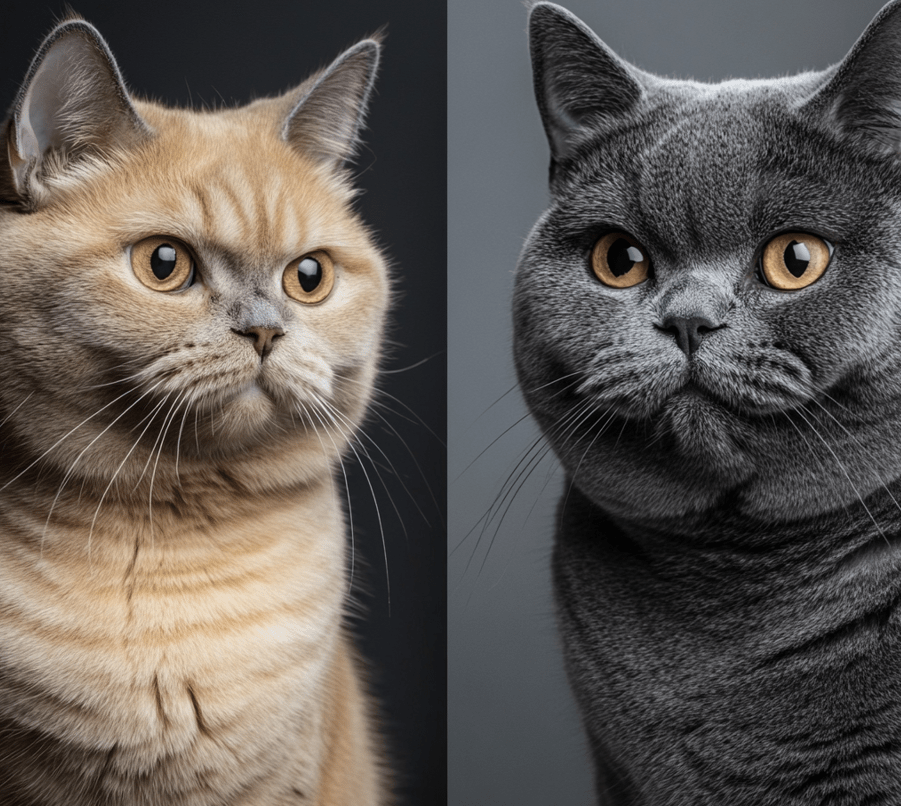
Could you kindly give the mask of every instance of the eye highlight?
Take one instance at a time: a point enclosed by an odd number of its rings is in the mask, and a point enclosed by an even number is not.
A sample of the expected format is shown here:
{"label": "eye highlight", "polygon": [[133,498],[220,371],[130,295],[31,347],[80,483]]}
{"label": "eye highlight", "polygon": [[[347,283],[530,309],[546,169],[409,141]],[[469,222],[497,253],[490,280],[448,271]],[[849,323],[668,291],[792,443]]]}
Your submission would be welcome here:
{"label": "eye highlight", "polygon": [[316,251],[307,254],[289,263],[283,275],[283,287],[288,296],[302,303],[311,304],[320,302],[328,296],[334,286],[334,265],[329,255],[323,251]]}
{"label": "eye highlight", "polygon": [[650,261],[644,247],[632,236],[620,231],[614,231],[603,236],[594,246],[591,257],[592,270],[599,280],[606,285],[615,288],[625,288],[637,285],[645,281],[649,275]]}
{"label": "eye highlight", "polygon": [[760,270],[762,278],[767,285],[782,290],[797,290],[810,285],[822,276],[831,261],[832,248],[826,241],[812,234],[801,232],[789,232],[780,234],[768,242],[760,258]]}
{"label": "eye highlight", "polygon": [[193,283],[195,271],[194,259],[186,246],[178,240],[165,236],[152,236],[135,244],[131,251],[131,263],[134,274],[144,285],[155,291],[168,292],[185,288]]}

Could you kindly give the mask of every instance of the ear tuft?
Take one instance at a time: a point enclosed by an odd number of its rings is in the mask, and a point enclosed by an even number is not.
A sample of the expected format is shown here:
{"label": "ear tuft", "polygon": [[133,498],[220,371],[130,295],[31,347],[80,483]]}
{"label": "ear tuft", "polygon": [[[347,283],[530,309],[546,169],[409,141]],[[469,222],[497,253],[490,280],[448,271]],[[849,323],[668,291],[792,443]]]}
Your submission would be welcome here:
{"label": "ear tuft", "polygon": [[12,185],[20,199],[34,203],[41,192],[41,179],[75,161],[84,154],[100,153],[109,148],[125,146],[150,134],[150,130],[134,109],[120,72],[106,43],[95,28],[82,19],[70,19],[57,26],[43,42],[16,97],[7,134],[8,170],[6,185]]}
{"label": "ear tuft", "polygon": [[354,155],[359,142],[359,136],[380,59],[380,41],[376,38],[369,38],[358,43],[343,53],[326,69],[303,84],[295,92],[298,96],[283,126],[282,137],[293,146],[318,162],[338,167]]}
{"label": "ear tuft", "polygon": [[574,147],[587,137],[614,126],[634,109],[642,97],[643,89],[639,79],[640,73],[618,57],[578,18],[565,9],[551,3],[541,2],[532,7],[529,18],[529,35],[536,99],[552,152],[552,171],[555,163],[565,159]]}

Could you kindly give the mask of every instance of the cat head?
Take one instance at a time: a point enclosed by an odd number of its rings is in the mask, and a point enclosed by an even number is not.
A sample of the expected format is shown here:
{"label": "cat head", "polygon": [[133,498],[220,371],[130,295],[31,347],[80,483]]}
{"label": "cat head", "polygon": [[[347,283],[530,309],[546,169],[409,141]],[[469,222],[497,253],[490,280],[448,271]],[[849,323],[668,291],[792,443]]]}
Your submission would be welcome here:
{"label": "cat head", "polygon": [[624,62],[568,11],[548,3],[536,4],[529,18],[536,98],[551,150],[551,203],[527,239],[518,267],[514,307],[516,363],[524,395],[575,484],[599,505],[624,517],[678,518],[726,503],[758,518],[784,520],[816,514],[864,497],[901,472],[895,441],[901,408],[901,61],[901,2],[886,5],[840,65],[787,78],[707,84],[656,77]]}
{"label": "cat head", "polygon": [[240,108],[198,111],[170,108],[131,97],[106,42],[89,23],[75,18],[58,25],[40,46],[4,128],[5,146],[0,167],[0,268],[6,280],[0,302],[3,403],[7,413],[7,455],[49,453],[42,461],[104,479],[138,473],[155,449],[166,458],[265,457],[273,468],[284,454],[288,474],[316,474],[337,457],[364,412],[375,374],[388,291],[387,265],[351,205],[355,194],[345,163],[354,154],[379,58],[379,42],[364,39],[293,90]]}

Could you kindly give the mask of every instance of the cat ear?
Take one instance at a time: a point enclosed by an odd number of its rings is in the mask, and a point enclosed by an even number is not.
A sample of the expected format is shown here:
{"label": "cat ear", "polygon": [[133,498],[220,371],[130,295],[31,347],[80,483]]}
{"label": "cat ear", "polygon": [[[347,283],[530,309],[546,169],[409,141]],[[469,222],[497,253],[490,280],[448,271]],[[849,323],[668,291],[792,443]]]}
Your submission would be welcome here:
{"label": "cat ear", "polygon": [[7,130],[8,165],[4,184],[22,200],[36,202],[42,193],[42,179],[89,153],[102,153],[108,146],[121,147],[151,132],[134,109],[119,70],[107,45],[95,28],[83,20],[70,20],[57,26],[43,42],[16,97]]}
{"label": "cat ear", "polygon": [[895,0],[884,7],[869,25],[842,62],[831,69],[830,76],[815,94],[802,105],[802,111],[818,117],[841,136],[850,138],[863,148],[882,154],[901,153],[901,0]]}
{"label": "cat ear", "polygon": [[380,42],[372,38],[361,41],[343,53],[327,68],[299,88],[299,95],[284,124],[281,136],[293,146],[316,161],[338,167],[354,155],[378,65],[380,53]]}
{"label": "cat ear", "polygon": [[540,2],[532,7],[529,18],[529,35],[536,99],[552,152],[552,170],[555,163],[565,159],[576,145],[590,135],[614,126],[631,112],[641,99],[643,90],[639,80],[639,72],[618,57],[580,20],[568,11],[551,3]]}

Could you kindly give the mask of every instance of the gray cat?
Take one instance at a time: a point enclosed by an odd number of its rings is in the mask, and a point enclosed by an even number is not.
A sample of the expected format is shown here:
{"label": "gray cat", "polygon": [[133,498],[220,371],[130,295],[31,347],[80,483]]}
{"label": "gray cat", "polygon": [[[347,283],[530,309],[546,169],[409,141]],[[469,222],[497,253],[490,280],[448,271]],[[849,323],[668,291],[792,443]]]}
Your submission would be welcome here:
{"label": "gray cat", "polygon": [[560,7],[540,2],[531,10],[530,35],[538,103],[551,147],[551,203],[527,240],[518,269],[514,307],[516,364],[527,402],[568,473],[567,491],[560,502],[554,561],[556,595],[568,666],[594,756],[599,803],[620,806],[847,804],[897,806],[901,797],[901,299],[901,0],[885,6],[842,63],[827,70],[774,80],[705,84],[656,78],[620,60],[579,20]]}

